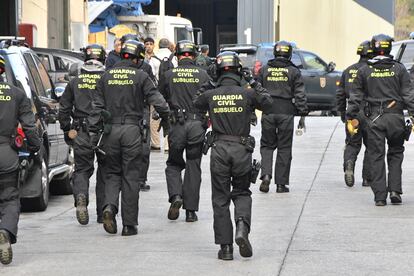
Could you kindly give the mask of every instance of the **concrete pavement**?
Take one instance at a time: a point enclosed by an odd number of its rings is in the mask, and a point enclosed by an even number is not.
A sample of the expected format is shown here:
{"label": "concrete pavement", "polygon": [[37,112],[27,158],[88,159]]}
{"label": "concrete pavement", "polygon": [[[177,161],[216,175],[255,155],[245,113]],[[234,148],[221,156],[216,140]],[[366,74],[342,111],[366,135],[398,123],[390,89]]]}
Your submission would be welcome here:
{"label": "concrete pavement", "polygon": [[[275,184],[267,195],[258,191],[259,181],[251,188],[253,192],[253,210],[251,236],[254,254],[250,260],[241,258],[235,245],[235,260],[228,262],[217,260],[218,246],[214,244],[209,167],[209,158],[203,158],[203,177],[199,221],[195,223],[184,223],[185,215],[183,211],[178,221],[168,221],[167,214],[169,206],[164,173],[166,157],[163,153],[153,153],[151,157],[150,179],[151,191],[140,195],[139,235],[132,237],[112,236],[104,232],[102,225],[96,224],[95,197],[91,196],[90,212],[91,218],[88,227],[77,224],[71,196],[52,197],[47,211],[40,213],[24,213],[21,217],[18,243],[13,247],[15,256],[12,265],[0,267],[0,275],[180,275],[379,275],[414,275],[414,187],[410,184],[414,182],[414,142],[406,143],[406,157],[403,168],[403,205],[397,206],[375,207],[371,190],[361,186],[361,157],[358,161],[356,186],[348,189],[344,183],[342,169],[342,157],[344,142],[344,127],[337,117],[309,117],[307,121],[307,133],[294,139],[294,153],[291,174],[291,192],[287,194],[275,194]],[[255,127],[253,132],[257,139],[257,148],[253,156],[259,158],[260,127]],[[122,226],[118,215],[118,229]],[[91,193],[95,185],[92,180]]]}

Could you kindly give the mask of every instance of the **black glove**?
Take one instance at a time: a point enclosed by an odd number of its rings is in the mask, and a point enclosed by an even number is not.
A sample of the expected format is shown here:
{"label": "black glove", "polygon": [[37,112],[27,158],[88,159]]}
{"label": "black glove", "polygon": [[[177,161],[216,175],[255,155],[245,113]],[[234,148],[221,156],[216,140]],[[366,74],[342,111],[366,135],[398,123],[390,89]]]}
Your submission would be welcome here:
{"label": "black glove", "polygon": [[152,119],[155,120],[159,120],[160,118],[160,117],[159,113],[154,110],[152,114]]}
{"label": "black glove", "polygon": [[258,120],[257,116],[255,112],[252,112],[251,116],[250,117],[250,124],[254,126],[256,126],[258,121]]}
{"label": "black glove", "polygon": [[33,152],[30,154],[30,156],[32,159],[36,164],[40,164],[42,163],[42,159],[41,155],[40,150],[39,151]]}
{"label": "black glove", "polygon": [[310,113],[309,112],[308,110],[298,110],[297,115],[303,117],[301,116],[306,116]]}
{"label": "black glove", "polygon": [[341,120],[344,124],[346,121],[346,113],[345,112],[341,112],[340,114]]}
{"label": "black glove", "polygon": [[162,128],[163,130],[163,136],[166,137],[169,133],[170,126],[169,119],[168,117],[163,117],[162,119],[161,117],[160,126],[159,124],[158,133],[161,129]]}
{"label": "black glove", "polygon": [[64,134],[64,140],[67,145],[72,146],[73,146],[73,141],[69,136],[69,131],[65,131]]}
{"label": "black glove", "polygon": [[250,69],[248,68],[242,68],[241,72],[243,77],[249,85],[253,88],[255,87],[257,83],[254,79],[253,75]]}

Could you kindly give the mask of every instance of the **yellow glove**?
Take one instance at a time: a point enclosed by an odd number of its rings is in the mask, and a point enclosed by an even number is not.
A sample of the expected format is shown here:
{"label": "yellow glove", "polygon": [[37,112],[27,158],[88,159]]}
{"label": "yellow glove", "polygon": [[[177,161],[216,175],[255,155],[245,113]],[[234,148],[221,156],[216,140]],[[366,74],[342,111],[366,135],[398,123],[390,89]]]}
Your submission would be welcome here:
{"label": "yellow glove", "polygon": [[353,119],[351,120],[347,120],[347,129],[350,135],[352,136],[358,133],[359,121],[357,119]]}

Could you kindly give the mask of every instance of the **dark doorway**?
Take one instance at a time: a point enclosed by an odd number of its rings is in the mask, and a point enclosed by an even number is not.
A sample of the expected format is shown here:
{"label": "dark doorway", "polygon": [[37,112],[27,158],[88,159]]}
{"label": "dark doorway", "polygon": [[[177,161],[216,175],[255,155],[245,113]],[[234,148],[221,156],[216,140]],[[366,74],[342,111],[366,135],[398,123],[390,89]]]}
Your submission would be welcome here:
{"label": "dark doorway", "polygon": [[[165,13],[166,15],[175,16],[179,14],[183,17],[192,21],[193,27],[200,27],[203,31],[203,44],[210,44],[210,55],[216,55],[218,49],[220,44],[231,43],[237,43],[237,0],[165,0],[166,9]],[[159,14],[159,0],[155,0],[148,6],[144,6],[144,12],[147,14]]]}
{"label": "dark doorway", "polygon": [[7,36],[16,36],[17,34],[17,0],[3,0],[1,1],[0,2],[0,35]]}

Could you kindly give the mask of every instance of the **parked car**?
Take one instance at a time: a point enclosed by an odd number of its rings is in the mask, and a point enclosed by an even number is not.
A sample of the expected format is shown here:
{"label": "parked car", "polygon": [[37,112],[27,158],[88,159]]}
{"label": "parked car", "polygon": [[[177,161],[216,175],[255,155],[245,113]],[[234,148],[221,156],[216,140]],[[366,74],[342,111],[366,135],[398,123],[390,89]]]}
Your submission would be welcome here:
{"label": "parked car", "polygon": [[394,42],[392,45],[392,49],[391,54],[394,58],[394,59],[399,61],[409,70],[413,67],[414,63],[414,39],[409,39],[411,40],[406,40]]}
{"label": "parked car", "polygon": [[55,89],[55,88],[50,78],[41,61],[34,51],[26,47],[17,45],[0,47],[0,54],[7,60],[5,79],[9,82],[25,91],[32,104],[32,109],[35,115],[39,136],[43,141],[41,149],[42,159],[41,164],[35,164],[28,159],[28,154],[23,147],[19,154],[21,167],[20,190],[22,209],[28,211],[42,211],[47,208],[49,197],[49,191],[54,194],[68,194],[72,193],[72,184],[71,179],[73,174],[74,166],[73,150],[65,144],[62,130],[61,132],[57,116],[59,106],[58,99],[64,91]]}
{"label": "parked car", "polygon": [[[311,110],[327,110],[335,112],[336,107],[335,100],[336,90],[339,83],[342,72],[335,70],[335,65],[333,62],[327,63],[314,53],[296,48],[295,45],[293,52],[291,61],[301,70],[305,85],[308,104]],[[261,67],[274,57],[273,52],[274,43],[262,43],[257,45],[247,44],[223,45],[219,51],[234,51],[238,53],[243,65],[252,69],[256,77]]]}
{"label": "parked car", "polygon": [[78,52],[67,50],[62,49],[58,49],[38,48],[35,47],[31,49],[36,52],[40,59],[42,63],[48,72],[53,82],[56,87],[66,87],[68,80],[67,76],[72,65],[77,64],[82,65],[84,61],[84,56],[82,52]]}

